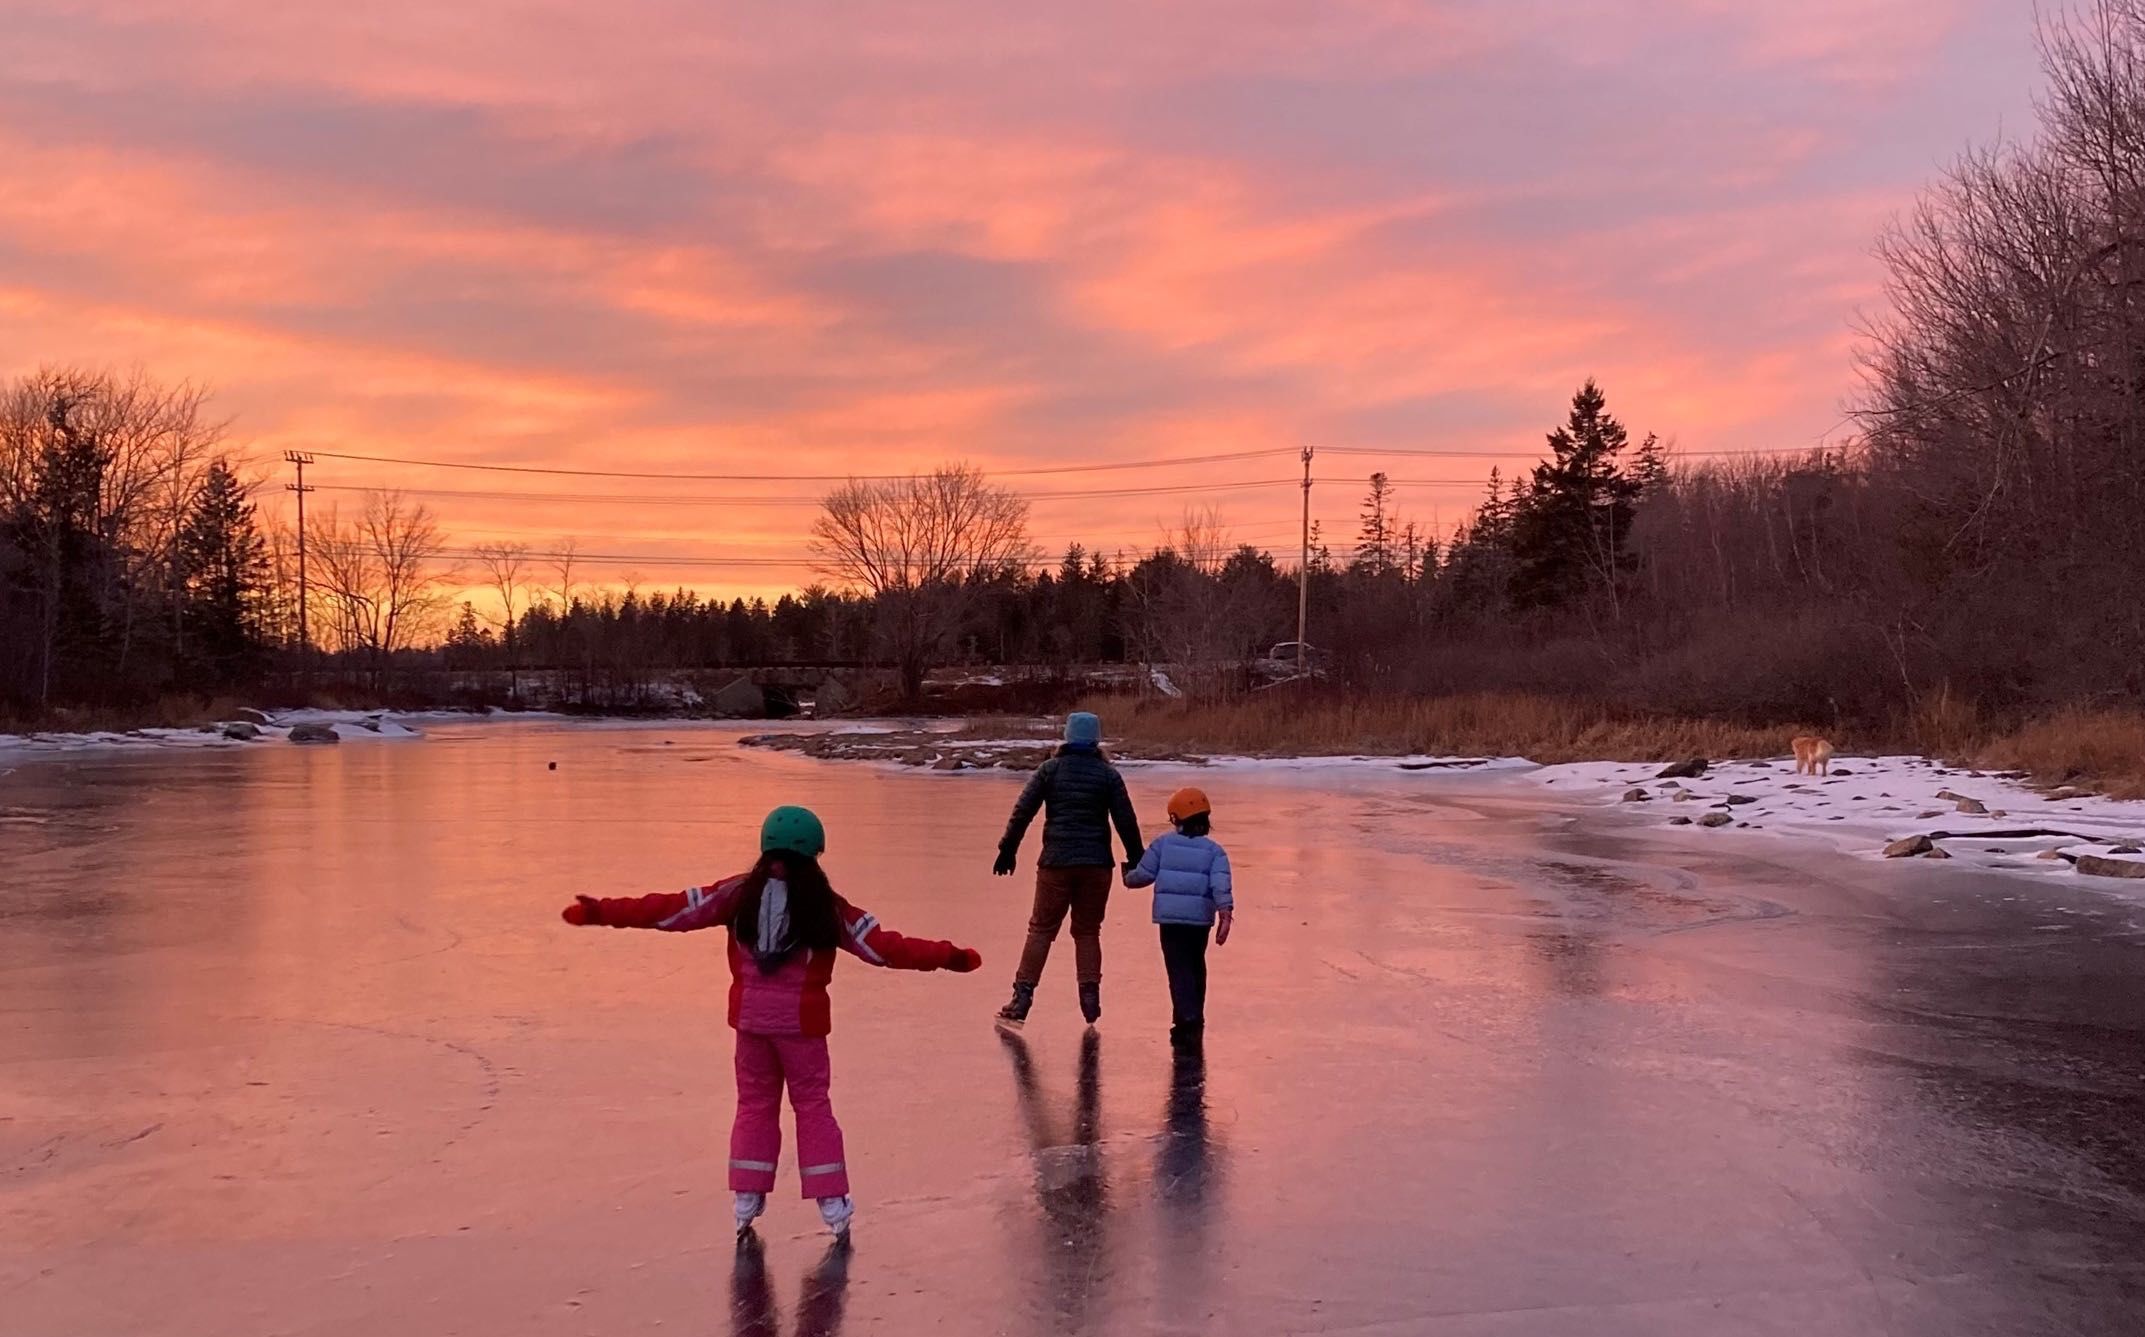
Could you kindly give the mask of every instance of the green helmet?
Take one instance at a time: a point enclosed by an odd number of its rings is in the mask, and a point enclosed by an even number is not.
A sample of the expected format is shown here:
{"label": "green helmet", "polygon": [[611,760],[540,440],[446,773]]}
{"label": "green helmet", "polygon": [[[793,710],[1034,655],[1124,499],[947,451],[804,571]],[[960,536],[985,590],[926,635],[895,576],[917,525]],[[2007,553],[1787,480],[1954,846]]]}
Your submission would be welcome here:
{"label": "green helmet", "polygon": [[762,825],[760,845],[762,853],[781,850],[816,858],[825,852],[826,838],[823,822],[812,812],[800,806],[784,805],[769,813]]}

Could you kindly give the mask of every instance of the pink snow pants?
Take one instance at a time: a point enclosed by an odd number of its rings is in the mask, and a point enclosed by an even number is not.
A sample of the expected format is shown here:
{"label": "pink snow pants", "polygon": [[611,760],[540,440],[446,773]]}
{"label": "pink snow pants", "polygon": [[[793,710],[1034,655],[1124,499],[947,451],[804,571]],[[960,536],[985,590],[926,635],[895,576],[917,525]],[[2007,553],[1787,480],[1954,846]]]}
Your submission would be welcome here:
{"label": "pink snow pants", "polygon": [[779,1108],[786,1083],[795,1118],[803,1191],[805,1198],[841,1197],[849,1194],[842,1135],[831,1106],[829,1049],[826,1038],[737,1031],[735,1066],[737,1105],[731,1141],[729,1186],[732,1191],[765,1193],[774,1189],[781,1144]]}

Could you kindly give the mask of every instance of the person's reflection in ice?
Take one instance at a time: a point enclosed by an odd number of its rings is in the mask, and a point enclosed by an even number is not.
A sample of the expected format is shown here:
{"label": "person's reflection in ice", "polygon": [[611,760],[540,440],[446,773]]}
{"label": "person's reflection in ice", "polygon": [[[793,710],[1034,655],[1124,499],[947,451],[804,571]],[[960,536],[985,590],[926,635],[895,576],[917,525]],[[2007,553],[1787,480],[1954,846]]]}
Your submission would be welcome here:
{"label": "person's reflection in ice", "polygon": [[779,1337],[779,1317],[766,1272],[763,1246],[756,1232],[746,1232],[738,1236],[731,1282],[731,1324],[733,1337]]}
{"label": "person's reflection in ice", "polygon": [[[731,1284],[731,1337],[780,1337],[780,1316],[766,1272],[763,1245],[756,1232],[746,1232],[738,1240]],[[838,1337],[845,1309],[851,1246],[845,1239],[833,1243],[815,1269],[804,1279],[794,1337]]]}
{"label": "person's reflection in ice", "polygon": [[1175,1049],[1165,1112],[1165,1129],[1157,1150],[1154,1178],[1160,1209],[1160,1307],[1172,1330],[1200,1330],[1208,1323],[1212,1273],[1210,1230],[1221,1183],[1222,1154],[1210,1136],[1203,1051],[1196,1047]]}
{"label": "person's reflection in ice", "polygon": [[799,1304],[796,1337],[836,1337],[841,1328],[846,1302],[852,1246],[845,1238],[832,1244],[812,1273],[806,1276]]}
{"label": "person's reflection in ice", "polygon": [[1093,1299],[1113,1281],[1102,1269],[1109,1212],[1109,1190],[1100,1149],[1099,1034],[1090,1029],[1081,1039],[1077,1095],[1068,1136],[1061,1135],[1060,1111],[1042,1093],[1025,1039],[1001,1029],[1000,1036],[1012,1061],[1017,1095],[1030,1142],[1037,1200],[1043,1215],[1047,1293],[1041,1299],[1055,1319],[1058,1332],[1090,1331],[1093,1323]]}

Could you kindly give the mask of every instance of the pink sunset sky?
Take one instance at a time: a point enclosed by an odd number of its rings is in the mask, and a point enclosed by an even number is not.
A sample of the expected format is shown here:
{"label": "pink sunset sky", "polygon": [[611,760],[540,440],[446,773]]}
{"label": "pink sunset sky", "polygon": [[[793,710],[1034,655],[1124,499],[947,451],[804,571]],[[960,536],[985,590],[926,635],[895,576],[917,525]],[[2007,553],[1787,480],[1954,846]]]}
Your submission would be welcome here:
{"label": "pink sunset sky", "polygon": [[[1004,471],[1316,446],[1462,452],[1453,458],[1330,454],[1315,501],[1329,540],[1346,541],[1370,470],[1403,478],[1403,513],[1447,530],[1478,494],[1493,453],[1529,460],[1583,378],[1598,377],[1625,423],[1694,451],[1777,450],[1839,440],[1853,389],[1854,320],[1880,300],[1872,238],[1960,150],[2028,128],[2036,79],[2030,7],[2016,0],[1331,0],[1293,4],[713,3],[697,0],[266,4],[221,0],[6,0],[0,76],[0,374],[61,362],[204,380],[266,477],[284,449],[659,474],[882,474],[961,458]],[[799,585],[817,481],[626,480],[407,468],[321,458],[322,505],[392,481],[431,505],[458,546],[506,536],[621,557],[589,575],[745,595]],[[1196,466],[1007,478],[1038,494],[1032,528],[1040,546],[1147,547],[1187,504],[1216,504],[1242,538],[1293,553],[1295,461],[1280,453]]]}

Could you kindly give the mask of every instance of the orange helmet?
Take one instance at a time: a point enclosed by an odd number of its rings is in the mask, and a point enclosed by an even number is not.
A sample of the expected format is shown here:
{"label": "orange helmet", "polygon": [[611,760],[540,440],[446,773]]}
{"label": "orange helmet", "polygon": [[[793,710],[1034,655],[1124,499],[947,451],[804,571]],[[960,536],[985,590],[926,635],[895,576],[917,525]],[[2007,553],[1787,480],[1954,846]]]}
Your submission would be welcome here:
{"label": "orange helmet", "polygon": [[1205,793],[1198,788],[1186,787],[1175,792],[1168,801],[1166,808],[1167,817],[1173,822],[1181,824],[1192,817],[1211,813],[1211,804]]}

